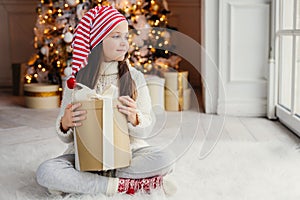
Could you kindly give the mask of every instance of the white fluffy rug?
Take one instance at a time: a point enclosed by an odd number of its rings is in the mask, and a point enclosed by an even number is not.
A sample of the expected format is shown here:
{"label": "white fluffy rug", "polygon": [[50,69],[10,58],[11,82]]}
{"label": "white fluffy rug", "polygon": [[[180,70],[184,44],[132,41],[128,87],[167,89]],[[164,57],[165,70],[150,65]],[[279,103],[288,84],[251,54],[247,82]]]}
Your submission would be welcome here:
{"label": "white fluffy rug", "polygon": [[[205,159],[199,159],[199,154],[201,146],[200,141],[196,141],[192,146],[177,163],[173,177],[178,186],[178,190],[176,194],[170,197],[166,197],[159,190],[151,195],[139,194],[134,196],[120,195],[110,198],[102,196],[84,196],[72,195],[63,197],[59,196],[49,196],[44,188],[40,187],[35,180],[35,171],[40,163],[45,160],[58,155],[66,148],[55,136],[46,138],[28,141],[21,143],[1,144],[0,149],[0,199],[8,200],[13,199],[27,200],[28,199],[82,199],[86,200],[103,199],[146,199],[157,200],[165,199],[178,200],[187,199],[192,200],[196,199],[211,200],[237,200],[246,199],[265,200],[269,199],[276,200],[282,200],[284,199],[295,200],[300,198],[300,153],[295,146],[288,147],[282,143],[262,142],[240,142],[220,141],[212,152]],[[45,129],[42,131],[53,131],[53,129]]]}

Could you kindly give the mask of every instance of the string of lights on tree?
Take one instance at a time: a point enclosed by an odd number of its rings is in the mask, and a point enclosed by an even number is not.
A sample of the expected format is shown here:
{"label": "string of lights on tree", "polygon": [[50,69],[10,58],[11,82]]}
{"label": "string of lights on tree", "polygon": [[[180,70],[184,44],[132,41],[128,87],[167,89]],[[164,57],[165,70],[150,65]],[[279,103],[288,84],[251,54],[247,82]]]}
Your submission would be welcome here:
{"label": "string of lights on tree", "polygon": [[[171,28],[168,24],[167,16],[170,12],[166,0],[41,0],[37,6],[36,11],[38,16],[34,30],[34,46],[36,53],[29,59],[27,72],[25,77],[27,83],[38,82],[44,82],[61,85],[61,78],[71,73],[72,51],[71,43],[76,26],[85,13],[90,9],[98,5],[111,5],[125,15],[129,23],[130,32],[129,39],[130,48],[129,51],[129,58],[131,65],[146,74],[154,74],[161,75],[161,72],[167,70],[171,67],[178,68],[178,64],[181,58],[164,49],[173,49],[172,44],[170,44],[170,32],[167,30]],[[155,27],[163,28],[167,29],[156,30]]]}

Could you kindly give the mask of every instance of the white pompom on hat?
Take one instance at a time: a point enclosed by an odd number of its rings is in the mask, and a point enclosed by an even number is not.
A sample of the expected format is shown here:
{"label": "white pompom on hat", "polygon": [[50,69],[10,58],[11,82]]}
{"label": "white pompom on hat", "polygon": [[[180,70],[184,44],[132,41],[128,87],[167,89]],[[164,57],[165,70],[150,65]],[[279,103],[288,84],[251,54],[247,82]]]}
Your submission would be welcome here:
{"label": "white pompom on hat", "polygon": [[91,53],[92,49],[102,42],[105,37],[119,24],[127,19],[117,10],[111,6],[97,6],[94,8],[89,10],[83,17],[80,21],[75,31],[72,45],[73,49],[72,70],[72,74],[67,81],[68,88],[73,89],[76,84],[75,76],[78,71],[87,65],[88,55]]}

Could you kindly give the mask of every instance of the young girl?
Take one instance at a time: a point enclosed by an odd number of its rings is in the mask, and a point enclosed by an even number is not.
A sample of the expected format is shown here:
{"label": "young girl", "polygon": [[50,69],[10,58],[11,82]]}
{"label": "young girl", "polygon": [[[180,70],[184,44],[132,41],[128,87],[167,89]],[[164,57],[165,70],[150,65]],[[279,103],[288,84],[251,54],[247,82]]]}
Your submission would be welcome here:
{"label": "young girl", "polygon": [[[56,128],[59,138],[63,141],[70,144],[65,154],[56,158],[46,161],[40,165],[37,171],[37,180],[39,184],[45,187],[50,191],[59,191],[67,193],[76,193],[95,194],[100,193],[108,195],[114,194],[118,192],[132,194],[139,190],[143,190],[148,192],[152,189],[162,186],[163,180],[163,176],[169,173],[172,168],[173,157],[170,153],[148,145],[142,138],[147,137],[153,125],[154,120],[151,114],[152,110],[150,97],[143,74],[132,67],[128,67],[126,63],[127,52],[129,47],[127,39],[128,35],[128,24],[124,16],[120,14],[117,10],[111,7],[103,6],[98,6],[88,11],[81,20],[76,30],[73,42],[73,60],[72,65],[73,73],[71,78],[67,82],[68,88],[65,87],[60,113],[57,119]],[[131,166],[109,171],[109,173],[105,172],[82,172],[75,169],[75,162],[73,138],[73,127],[82,125],[82,120],[85,120],[87,111],[79,109],[81,105],[79,103],[72,105],[72,95],[73,89],[76,85],[75,76],[77,81],[97,91],[100,95],[111,83],[119,87],[119,99],[122,104],[118,106],[118,111],[127,116],[130,138],[132,154]],[[110,174],[110,176],[105,176],[105,174]]]}

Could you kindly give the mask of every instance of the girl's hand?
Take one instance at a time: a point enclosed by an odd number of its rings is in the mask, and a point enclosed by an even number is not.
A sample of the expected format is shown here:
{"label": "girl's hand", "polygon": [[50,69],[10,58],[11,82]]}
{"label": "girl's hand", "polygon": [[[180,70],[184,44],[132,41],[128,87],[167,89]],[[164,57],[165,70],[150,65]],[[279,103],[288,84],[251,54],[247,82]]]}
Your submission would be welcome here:
{"label": "girl's hand", "polygon": [[61,125],[63,130],[66,131],[70,128],[73,127],[77,126],[81,126],[82,125],[81,121],[85,119],[86,119],[86,115],[87,111],[85,110],[76,110],[81,107],[81,104],[79,103],[77,103],[73,105],[71,104],[69,104],[66,106],[64,114],[61,120]]}
{"label": "girl's hand", "polygon": [[138,125],[137,111],[137,107],[136,103],[131,97],[127,96],[120,96],[119,98],[120,102],[124,105],[117,105],[118,110],[122,113],[126,115],[127,115],[127,119],[131,124],[135,126]]}

